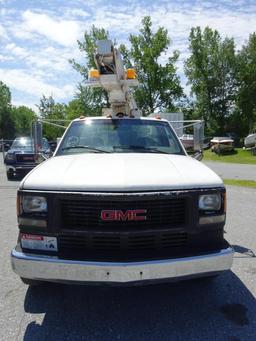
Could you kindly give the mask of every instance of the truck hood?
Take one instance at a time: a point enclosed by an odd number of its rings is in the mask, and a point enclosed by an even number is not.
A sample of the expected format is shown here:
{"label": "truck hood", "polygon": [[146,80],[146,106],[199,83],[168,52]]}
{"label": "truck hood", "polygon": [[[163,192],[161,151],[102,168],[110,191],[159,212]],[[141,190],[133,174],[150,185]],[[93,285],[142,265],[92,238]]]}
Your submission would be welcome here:
{"label": "truck hood", "polygon": [[151,154],[141,153],[135,153],[91,154],[82,154],[62,156],[56,156],[44,162],[31,171],[24,179],[21,184],[20,188],[27,190],[58,191],[81,191],[106,192],[153,191],[179,189],[206,188],[223,186],[223,182],[215,173],[202,163],[188,156],[180,155]]}

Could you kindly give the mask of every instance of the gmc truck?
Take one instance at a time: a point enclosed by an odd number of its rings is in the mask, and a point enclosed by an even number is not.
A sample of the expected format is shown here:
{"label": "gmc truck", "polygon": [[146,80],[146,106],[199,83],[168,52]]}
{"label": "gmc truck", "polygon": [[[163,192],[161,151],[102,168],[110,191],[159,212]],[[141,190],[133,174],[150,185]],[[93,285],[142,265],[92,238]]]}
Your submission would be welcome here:
{"label": "gmc truck", "polygon": [[191,277],[214,276],[230,269],[233,258],[233,250],[224,238],[224,229],[226,213],[226,191],[222,181],[217,175],[203,164],[188,155],[168,121],[157,118],[147,118],[119,115],[102,117],[81,117],[71,122],[53,156],[32,170],[21,182],[17,197],[17,210],[19,231],[17,244],[11,254],[12,268],[27,285],[36,285],[44,282],[133,284],[186,279]]}
{"label": "gmc truck", "polygon": [[231,268],[233,257],[233,250],[224,238],[224,228],[226,213],[226,190],[220,178],[203,164],[188,155],[169,122],[160,118],[142,118],[130,88],[138,85],[135,69],[124,69],[121,54],[109,40],[97,41],[95,56],[96,69],[90,70],[87,85],[102,88],[107,92],[110,105],[102,117],[81,117],[71,122],[52,157],[32,170],[21,183],[17,197],[17,209],[19,232],[17,245],[11,253],[12,268],[27,285],[36,285],[47,281],[73,283],[105,283],[128,284],[185,279],[191,277],[214,276]]}

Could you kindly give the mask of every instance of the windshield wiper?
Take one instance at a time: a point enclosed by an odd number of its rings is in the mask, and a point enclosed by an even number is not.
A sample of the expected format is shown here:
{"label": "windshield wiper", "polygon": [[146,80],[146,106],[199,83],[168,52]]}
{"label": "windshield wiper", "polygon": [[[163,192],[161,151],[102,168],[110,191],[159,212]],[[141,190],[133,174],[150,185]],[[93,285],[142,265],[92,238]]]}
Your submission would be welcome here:
{"label": "windshield wiper", "polygon": [[157,148],[146,147],[142,146],[134,145],[127,146],[123,146],[119,145],[121,146],[113,146],[113,149],[118,149],[131,150],[146,151],[144,152],[156,153],[169,154],[171,153],[160,150]]}
{"label": "windshield wiper", "polygon": [[87,149],[100,153],[111,153],[108,151],[104,150],[88,146],[80,145],[74,145],[76,146],[63,147],[62,150],[78,149]]}

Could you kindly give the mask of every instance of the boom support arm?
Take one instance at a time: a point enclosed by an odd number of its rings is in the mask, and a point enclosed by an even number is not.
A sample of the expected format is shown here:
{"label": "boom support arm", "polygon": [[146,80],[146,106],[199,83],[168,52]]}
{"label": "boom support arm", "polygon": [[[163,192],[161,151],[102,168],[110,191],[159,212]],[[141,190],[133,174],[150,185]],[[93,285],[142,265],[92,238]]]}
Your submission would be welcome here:
{"label": "boom support arm", "polygon": [[111,115],[120,115],[138,117],[140,116],[140,112],[137,107],[135,100],[132,93],[131,87],[137,86],[139,84],[133,69],[125,70],[120,51],[114,47],[110,40],[99,40],[97,43],[97,47],[95,55],[95,62],[98,70],[91,70],[89,76],[87,83],[88,86],[97,87],[101,87],[107,91],[109,97],[109,101],[111,105]]}

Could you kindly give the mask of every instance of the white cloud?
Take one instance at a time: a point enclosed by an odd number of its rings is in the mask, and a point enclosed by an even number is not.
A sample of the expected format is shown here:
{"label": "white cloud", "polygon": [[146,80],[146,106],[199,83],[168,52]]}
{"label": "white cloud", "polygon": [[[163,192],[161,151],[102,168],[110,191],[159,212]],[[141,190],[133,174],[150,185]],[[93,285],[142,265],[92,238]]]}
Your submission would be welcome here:
{"label": "white cloud", "polygon": [[68,20],[64,20],[56,18],[52,18],[46,14],[37,13],[27,10],[22,15],[23,22],[22,25],[24,28],[24,32],[29,34],[34,33],[38,34],[65,46],[71,46],[75,44],[76,40],[79,35],[80,29],[78,24],[76,21]]}
{"label": "white cloud", "polygon": [[79,8],[70,8],[66,10],[65,11],[65,16],[79,17],[83,18],[87,18],[91,16],[89,12],[86,11]]}
{"label": "white cloud", "polygon": [[0,62],[4,62],[13,60],[15,59],[11,56],[8,56],[0,54]]}
{"label": "white cloud", "polygon": [[0,26],[0,36],[3,36],[5,31],[4,27],[1,25]]}
{"label": "white cloud", "polygon": [[34,103],[25,99],[23,100],[12,100],[12,105],[19,107],[20,106],[25,106],[31,109],[37,113],[39,112],[37,105]]}
{"label": "white cloud", "polygon": [[52,95],[56,100],[62,100],[73,95],[75,88],[73,85],[67,84],[59,87],[49,84],[39,77],[36,77],[25,70],[15,69],[12,70],[0,69],[0,79],[8,86],[25,94],[33,95],[39,98],[44,94],[44,95],[48,96]]}
{"label": "white cloud", "polygon": [[6,30],[1,24],[0,26],[0,41],[3,39],[7,39],[8,37],[6,31]]}
{"label": "white cloud", "polygon": [[[146,15],[151,15],[154,27],[163,26],[167,28],[170,36],[176,45],[176,41],[187,40],[191,27],[196,26],[204,27],[209,26],[218,30],[224,36],[232,36],[240,40],[244,40],[251,32],[256,30],[256,8],[245,6],[243,1],[239,6],[237,1],[230,2],[232,9],[225,7],[218,2],[209,2],[208,7],[206,2],[198,2],[194,5],[185,3],[167,1],[165,5],[158,3],[153,3],[151,10],[145,6],[144,7],[137,2],[128,6],[124,5],[120,5],[115,7],[111,6],[105,6],[95,9],[95,13],[93,23],[97,27],[103,27],[109,30],[111,36],[126,37],[131,33],[137,32],[142,18]],[[187,50],[187,42],[185,47]]]}
{"label": "white cloud", "polygon": [[[78,49],[76,50],[64,47],[54,46],[49,45],[47,46],[26,48],[18,46],[14,43],[10,43],[3,47],[2,51],[6,53],[4,54],[13,60],[15,60],[24,63],[31,69],[37,70],[38,72],[42,71],[44,75],[52,76],[56,78],[56,74],[61,71],[66,74],[72,71],[72,67],[69,62],[69,59],[75,58],[79,58],[80,56]],[[4,59],[8,60],[7,58]]]}
{"label": "white cloud", "polygon": [[29,52],[25,49],[20,47],[13,43],[9,43],[11,44],[6,45],[6,47],[5,47],[8,53],[12,53],[15,56],[23,59],[24,58],[28,56]]}

